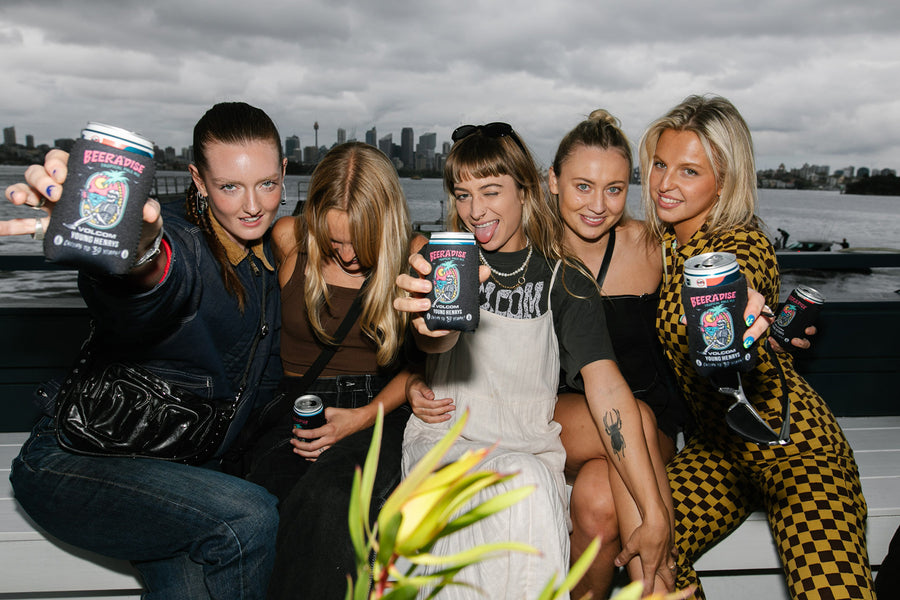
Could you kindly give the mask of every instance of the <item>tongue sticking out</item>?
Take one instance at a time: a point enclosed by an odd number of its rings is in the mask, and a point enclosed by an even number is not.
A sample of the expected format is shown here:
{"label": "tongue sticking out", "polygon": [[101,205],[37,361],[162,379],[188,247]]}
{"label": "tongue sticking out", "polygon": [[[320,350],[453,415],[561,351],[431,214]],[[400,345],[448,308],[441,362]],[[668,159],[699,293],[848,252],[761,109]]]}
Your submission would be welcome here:
{"label": "tongue sticking out", "polygon": [[474,227],[474,234],[478,243],[484,245],[488,243],[492,239],[493,235],[496,230],[498,225],[498,221],[492,221],[492,222],[482,227]]}

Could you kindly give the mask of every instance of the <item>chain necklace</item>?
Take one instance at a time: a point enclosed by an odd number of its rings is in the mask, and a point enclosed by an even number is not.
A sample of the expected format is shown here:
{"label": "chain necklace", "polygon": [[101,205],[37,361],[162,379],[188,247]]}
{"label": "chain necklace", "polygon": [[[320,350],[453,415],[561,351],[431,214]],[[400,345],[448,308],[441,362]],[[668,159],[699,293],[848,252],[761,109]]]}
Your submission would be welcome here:
{"label": "chain necklace", "polygon": [[[480,261],[483,265],[488,266],[491,272],[491,278],[500,286],[506,289],[513,289],[525,283],[525,272],[532,256],[533,251],[533,247],[530,242],[526,242],[529,250],[524,262],[519,268],[509,273],[505,273],[495,270],[486,260],[480,248],[479,249],[479,255]],[[514,277],[519,274],[519,276],[515,284],[511,286],[506,285],[500,282],[496,277]]]}
{"label": "chain necklace", "polygon": [[356,273],[351,272],[346,270],[341,263],[337,258],[333,258],[333,262],[348,276],[356,278],[365,277],[365,272],[361,271]]}

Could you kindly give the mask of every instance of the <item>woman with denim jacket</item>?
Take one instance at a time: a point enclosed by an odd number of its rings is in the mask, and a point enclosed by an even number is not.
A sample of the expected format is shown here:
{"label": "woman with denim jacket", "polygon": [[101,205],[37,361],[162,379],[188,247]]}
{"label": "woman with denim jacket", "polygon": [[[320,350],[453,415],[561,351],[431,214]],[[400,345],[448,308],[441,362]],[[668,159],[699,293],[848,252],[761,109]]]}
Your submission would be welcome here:
{"label": "woman with denim jacket", "polygon": [[[347,590],[347,575],[357,572],[347,519],[353,475],[365,462],[379,405],[384,408],[385,418],[372,506],[372,520],[400,478],[401,441],[409,410],[405,402],[406,373],[402,351],[408,316],[393,309],[392,300],[401,294],[393,282],[405,270],[411,243],[417,250],[425,241],[421,236],[413,239],[407,205],[394,167],[383,153],[370,145],[352,142],[337,146],[322,159],[311,178],[302,215],[280,219],[272,230],[282,299],[282,333],[281,354],[285,375],[279,389],[290,398],[312,393],[323,399],[326,424],[316,429],[292,429],[292,413],[287,409],[250,452],[248,479],[264,486],[280,498],[280,519],[275,566],[269,590],[269,598],[343,598]],[[358,295],[361,301],[360,314],[317,379],[306,388],[302,378],[326,346],[335,342],[334,335]]]}
{"label": "woman with denim jacket", "polygon": [[[194,127],[195,163],[190,167],[193,183],[183,212],[149,199],[144,208],[139,256],[147,255],[144,263],[122,278],[80,271],[79,288],[96,325],[91,345],[94,359],[135,362],[167,381],[212,399],[234,399],[244,378],[244,394],[217,457],[225,451],[255,405],[268,401],[280,375],[279,352],[280,304],[269,231],[281,199],[285,165],[277,129],[265,112],[241,102],[215,104]],[[277,520],[276,499],[260,486],[217,471],[216,461],[198,467],[156,459],[83,456],[62,449],[56,441],[54,416],[42,417],[13,464],[10,478],[18,502],[35,522],[58,539],[100,554],[132,561],[143,577],[146,598],[263,599],[273,561]],[[67,155],[55,149],[47,155],[44,166],[32,166],[25,172],[26,182],[7,187],[6,196],[13,204],[39,206],[51,214],[67,175]],[[0,223],[0,235],[31,233],[32,219]]]}

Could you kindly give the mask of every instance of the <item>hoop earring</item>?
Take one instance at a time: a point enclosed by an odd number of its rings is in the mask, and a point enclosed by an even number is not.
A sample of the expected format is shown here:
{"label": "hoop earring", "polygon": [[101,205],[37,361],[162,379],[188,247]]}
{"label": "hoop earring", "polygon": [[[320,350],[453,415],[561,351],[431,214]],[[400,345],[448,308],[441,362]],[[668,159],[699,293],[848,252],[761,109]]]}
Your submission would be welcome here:
{"label": "hoop earring", "polygon": [[206,212],[208,205],[207,197],[202,195],[198,191],[195,198],[196,206],[197,211],[199,215],[203,215]]}
{"label": "hoop earring", "polygon": [[282,191],[281,200],[280,204],[283,206],[287,204],[286,199],[286,187],[283,183],[282,186]]}

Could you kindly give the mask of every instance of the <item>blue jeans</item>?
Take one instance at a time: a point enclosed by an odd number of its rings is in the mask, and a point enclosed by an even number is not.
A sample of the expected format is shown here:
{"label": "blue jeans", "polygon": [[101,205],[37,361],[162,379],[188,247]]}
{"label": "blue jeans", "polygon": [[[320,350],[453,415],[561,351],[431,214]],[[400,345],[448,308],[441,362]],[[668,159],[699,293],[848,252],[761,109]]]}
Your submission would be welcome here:
{"label": "blue jeans", "polygon": [[[344,438],[329,448],[313,463],[295,454],[288,442],[292,424],[290,414],[286,414],[263,444],[268,450],[248,477],[265,486],[281,498],[279,527],[275,566],[267,596],[271,599],[315,598],[324,600],[343,599],[347,590],[347,575],[356,576],[355,554],[350,539],[348,520],[351,487],[356,468],[364,465],[374,429],[369,428]],[[382,505],[401,479],[401,444],[410,409],[404,404],[385,416],[379,462],[374,485],[370,519],[373,524]],[[306,392],[321,396],[325,405],[341,408],[356,408],[368,404],[387,381],[370,375],[317,379]],[[291,390],[291,379],[282,382],[282,389]]]}
{"label": "blue jeans", "polygon": [[10,477],[17,500],[28,515],[50,534],[73,545],[114,558],[130,560],[141,573],[146,588],[145,599],[263,599],[273,564],[278,517],[275,498],[261,487],[211,469],[149,459],[87,457],[61,450],[56,441],[53,419],[43,417],[13,463]]}

